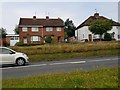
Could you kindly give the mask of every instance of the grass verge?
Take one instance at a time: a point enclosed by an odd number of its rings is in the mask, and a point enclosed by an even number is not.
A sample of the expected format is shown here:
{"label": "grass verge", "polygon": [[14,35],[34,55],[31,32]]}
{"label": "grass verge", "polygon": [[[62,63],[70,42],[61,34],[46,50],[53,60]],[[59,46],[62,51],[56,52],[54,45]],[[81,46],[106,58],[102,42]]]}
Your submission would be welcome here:
{"label": "grass verge", "polygon": [[118,88],[118,68],[114,67],[112,68],[105,68],[92,71],[76,71],[67,73],[51,74],[40,76],[35,76],[24,78],[17,79],[13,79],[3,80],[2,83],[3,88]]}
{"label": "grass verge", "polygon": [[53,45],[33,46],[19,47],[15,46],[17,47],[9,47],[19,52],[22,52],[27,54],[30,59],[29,61],[32,62],[39,61],[48,60],[46,61],[53,60],[59,60],[73,58],[89,57],[98,56],[102,56],[115,55],[119,54],[119,50],[120,48],[118,44],[120,42],[96,42],[92,43],[78,44],[63,44]]}
{"label": "grass verge", "polygon": [[101,56],[105,56],[118,55],[118,51],[119,53],[118,49],[114,49],[112,50],[103,50],[95,51],[83,52],[79,53],[75,52],[69,53],[61,53],[47,54],[43,54],[29,55],[30,61],[31,62],[47,61],[60,60],[70,59],[75,58],[83,58],[90,57]]}

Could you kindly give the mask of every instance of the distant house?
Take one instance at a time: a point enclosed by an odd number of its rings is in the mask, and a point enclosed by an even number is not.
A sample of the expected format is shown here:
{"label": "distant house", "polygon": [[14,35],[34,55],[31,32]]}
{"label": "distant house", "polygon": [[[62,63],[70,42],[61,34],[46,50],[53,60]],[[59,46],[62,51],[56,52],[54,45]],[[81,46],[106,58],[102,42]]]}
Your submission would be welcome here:
{"label": "distant house", "polygon": [[11,46],[15,46],[16,43],[19,42],[19,35],[12,34],[8,34],[7,36],[6,34],[6,43]]}
{"label": "distant house", "polygon": [[[95,35],[91,33],[93,32],[90,32],[88,27],[89,27],[91,21],[94,20],[98,19],[107,20],[111,20],[103,16],[99,16],[99,13],[95,13],[94,16],[91,16],[82,23],[76,28],[75,35],[77,37],[78,41],[92,41],[96,40],[100,38],[99,35]],[[113,39],[118,40],[120,40],[120,33],[117,32],[120,31],[120,23],[113,21],[112,24],[112,29],[109,31],[107,32],[111,34]]]}
{"label": "distant house", "polygon": [[45,17],[47,18],[36,18],[36,16],[33,16],[33,18],[20,18],[19,23],[19,32],[20,42],[23,42],[25,44],[30,44],[34,42],[40,42],[42,38],[46,38],[47,36],[51,36],[57,38],[58,42],[63,41],[64,41],[64,24],[63,20],[59,18],[53,19],[52,19],[47,16]]}

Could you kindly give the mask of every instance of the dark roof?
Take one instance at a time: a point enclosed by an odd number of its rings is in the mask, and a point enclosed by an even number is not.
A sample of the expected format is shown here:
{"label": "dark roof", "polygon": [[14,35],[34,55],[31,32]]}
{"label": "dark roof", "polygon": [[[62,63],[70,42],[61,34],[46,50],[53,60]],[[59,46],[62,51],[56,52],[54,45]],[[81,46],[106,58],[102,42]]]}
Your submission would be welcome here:
{"label": "dark roof", "polygon": [[[89,26],[90,22],[97,19],[106,20],[111,20],[103,16],[99,16],[99,13],[95,13],[94,16],[91,16],[87,19],[75,29],[78,29],[84,26]],[[112,26],[120,26],[120,23],[118,22],[112,21]]]}
{"label": "dark roof", "polygon": [[49,19],[49,17],[44,18],[46,19],[40,18],[36,18],[32,17],[34,18],[20,18],[19,25],[34,25],[47,26],[64,26],[64,24],[63,20],[59,18],[57,19]]}

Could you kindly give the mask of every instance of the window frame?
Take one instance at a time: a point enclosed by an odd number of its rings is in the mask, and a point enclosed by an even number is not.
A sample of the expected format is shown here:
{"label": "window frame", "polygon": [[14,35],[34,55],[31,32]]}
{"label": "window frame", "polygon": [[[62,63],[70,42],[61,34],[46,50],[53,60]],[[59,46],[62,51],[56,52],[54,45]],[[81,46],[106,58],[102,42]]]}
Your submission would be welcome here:
{"label": "window frame", "polygon": [[22,27],[22,32],[27,32],[28,30],[28,28],[26,27]]}
{"label": "window frame", "polygon": [[61,27],[57,27],[56,30],[56,31],[61,32],[62,30],[62,28]]}
{"label": "window frame", "polygon": [[53,31],[53,27],[46,27],[46,32],[50,32]]}
{"label": "window frame", "polygon": [[37,27],[32,27],[32,32],[38,32],[39,30],[39,28]]}

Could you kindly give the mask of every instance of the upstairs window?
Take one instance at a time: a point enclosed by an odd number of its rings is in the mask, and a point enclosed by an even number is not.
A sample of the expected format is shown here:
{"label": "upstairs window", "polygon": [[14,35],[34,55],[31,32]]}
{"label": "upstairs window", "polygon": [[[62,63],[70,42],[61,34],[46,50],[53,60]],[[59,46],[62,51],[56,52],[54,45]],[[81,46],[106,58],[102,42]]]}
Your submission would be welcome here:
{"label": "upstairs window", "polygon": [[23,32],[27,32],[27,28],[25,27],[23,28],[22,29]]}
{"label": "upstairs window", "polygon": [[53,31],[52,27],[48,27],[47,26],[46,31],[51,32],[49,31]]}
{"label": "upstairs window", "polygon": [[57,31],[61,31],[61,27],[57,27]]}
{"label": "upstairs window", "polygon": [[33,28],[32,29],[33,32],[38,32],[38,28],[35,27]]}

